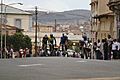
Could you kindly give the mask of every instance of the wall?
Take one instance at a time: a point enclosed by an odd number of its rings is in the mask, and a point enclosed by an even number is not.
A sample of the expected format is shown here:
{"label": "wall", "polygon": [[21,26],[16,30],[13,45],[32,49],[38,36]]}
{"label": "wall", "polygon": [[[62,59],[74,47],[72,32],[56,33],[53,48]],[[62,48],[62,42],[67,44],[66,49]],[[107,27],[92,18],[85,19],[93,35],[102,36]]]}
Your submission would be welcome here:
{"label": "wall", "polygon": [[32,28],[31,18],[29,18],[33,16],[27,15],[7,15],[7,22],[8,20],[7,25],[14,26],[15,26],[15,19],[21,19],[22,21],[22,25],[21,26],[23,30],[24,28],[24,31],[29,31],[30,29],[31,26]]}

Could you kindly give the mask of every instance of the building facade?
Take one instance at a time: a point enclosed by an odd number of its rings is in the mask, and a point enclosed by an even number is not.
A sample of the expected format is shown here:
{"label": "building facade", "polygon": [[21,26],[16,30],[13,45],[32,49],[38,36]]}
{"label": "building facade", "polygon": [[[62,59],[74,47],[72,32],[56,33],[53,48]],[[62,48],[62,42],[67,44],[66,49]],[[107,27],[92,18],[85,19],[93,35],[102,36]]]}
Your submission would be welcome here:
{"label": "building facade", "polygon": [[98,39],[103,40],[101,39],[107,38],[108,35],[110,35],[113,37],[111,38],[116,38],[116,33],[115,22],[115,18],[113,13],[110,9],[109,11],[109,7],[107,5],[109,1],[110,0],[91,0],[91,5],[90,3],[91,7],[92,16],[91,23],[91,37],[92,41],[97,41]]}
{"label": "building facade", "polygon": [[[47,25],[41,25],[39,23],[37,27],[38,29],[37,28],[38,32],[45,33],[52,33],[53,31],[53,26]],[[34,32],[35,32],[35,26],[34,24],[31,31]]]}
{"label": "building facade", "polygon": [[120,39],[120,0],[109,0],[109,1],[108,5],[111,11],[112,10],[115,14],[115,16],[116,20],[115,18],[116,24],[117,36],[118,39]]}
{"label": "building facade", "polygon": [[30,13],[17,8],[3,4],[0,4],[0,11],[3,11],[1,12],[0,12],[0,16],[2,13],[2,18],[0,18],[0,20],[4,21],[1,23],[4,24],[17,27],[18,28],[23,29],[25,31],[29,31],[32,26],[32,14]]}
{"label": "building facade", "polygon": [[[13,35],[17,32],[22,31],[24,30],[18,28],[14,26],[6,25],[2,25],[2,34],[5,35],[5,34],[8,35]],[[5,31],[5,27],[6,29],[6,34]],[[1,29],[1,24],[0,27]],[[1,35],[1,30],[0,33]]]}

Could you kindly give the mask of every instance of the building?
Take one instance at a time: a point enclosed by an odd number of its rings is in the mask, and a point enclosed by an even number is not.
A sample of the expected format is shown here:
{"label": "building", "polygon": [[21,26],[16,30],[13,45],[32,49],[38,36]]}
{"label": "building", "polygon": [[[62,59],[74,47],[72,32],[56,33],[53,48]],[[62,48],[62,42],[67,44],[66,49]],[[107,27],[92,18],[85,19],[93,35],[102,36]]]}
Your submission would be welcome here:
{"label": "building", "polygon": [[[1,5],[2,7],[2,16],[3,14],[2,19],[0,17],[0,20],[4,21],[3,22],[2,24],[4,24],[17,27],[18,28],[23,29],[25,31],[29,31],[31,29],[32,25],[32,14],[30,13],[17,8],[3,4],[0,4],[0,12],[1,10]],[[1,11],[0,14],[1,16]]]}
{"label": "building", "polygon": [[109,5],[110,10],[112,10],[115,14],[115,19],[116,23],[115,21],[116,25],[117,33],[117,38],[119,38],[120,40],[120,0],[109,0],[108,7]]}
{"label": "building", "polygon": [[115,18],[113,12],[109,10],[109,7],[107,5],[109,1],[110,0],[91,0],[91,5],[90,3],[91,7],[92,16],[91,23],[91,37],[92,41],[95,41],[99,39],[101,40],[102,39],[107,38],[108,34],[112,36],[114,38],[116,38],[116,33],[115,22]]}
{"label": "building", "polygon": [[[18,28],[14,26],[4,25],[2,25],[2,31],[3,29],[2,33],[4,36],[5,32],[5,26],[6,28],[6,34],[9,35],[13,35],[17,32],[22,31],[24,30]],[[1,29],[1,25],[0,27]],[[1,32],[0,31],[0,33],[1,33]]]}
{"label": "building", "polygon": [[[45,25],[40,25],[36,26],[38,27],[38,32],[45,33],[52,33],[53,31],[53,26]],[[31,31],[34,32],[35,30],[35,26],[33,26]]]}

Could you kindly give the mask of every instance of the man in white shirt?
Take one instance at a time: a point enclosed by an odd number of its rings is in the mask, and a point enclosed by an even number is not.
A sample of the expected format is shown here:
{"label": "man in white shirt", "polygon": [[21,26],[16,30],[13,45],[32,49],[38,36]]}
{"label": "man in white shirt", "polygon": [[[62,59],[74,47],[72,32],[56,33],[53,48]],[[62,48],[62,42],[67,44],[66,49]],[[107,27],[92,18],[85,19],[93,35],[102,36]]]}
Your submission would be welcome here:
{"label": "man in white shirt", "polygon": [[117,46],[119,50],[118,44],[119,45],[116,39],[113,40],[112,49],[113,55],[113,59],[116,59],[117,56],[116,49]]}

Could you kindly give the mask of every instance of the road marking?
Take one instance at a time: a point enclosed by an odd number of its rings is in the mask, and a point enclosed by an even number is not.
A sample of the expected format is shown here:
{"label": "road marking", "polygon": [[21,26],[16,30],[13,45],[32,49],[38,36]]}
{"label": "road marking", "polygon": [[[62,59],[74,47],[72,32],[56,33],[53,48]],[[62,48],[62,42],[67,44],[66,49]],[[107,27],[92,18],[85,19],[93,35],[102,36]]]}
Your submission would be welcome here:
{"label": "road marking", "polygon": [[29,64],[27,65],[17,65],[20,67],[29,67],[36,66],[40,66],[44,64]]}
{"label": "road marking", "polygon": [[108,78],[93,78],[81,79],[65,79],[68,80],[120,80],[120,77],[110,77]]}
{"label": "road marking", "polygon": [[88,62],[86,61],[76,61],[82,63]]}

